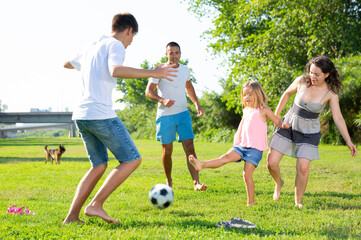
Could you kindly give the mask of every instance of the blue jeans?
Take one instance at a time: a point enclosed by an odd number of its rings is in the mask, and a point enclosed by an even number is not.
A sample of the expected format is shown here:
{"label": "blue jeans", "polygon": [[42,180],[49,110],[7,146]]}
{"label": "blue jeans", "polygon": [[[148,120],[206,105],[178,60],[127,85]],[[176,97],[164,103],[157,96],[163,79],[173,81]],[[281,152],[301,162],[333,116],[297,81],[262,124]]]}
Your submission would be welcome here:
{"label": "blue jeans", "polygon": [[90,161],[92,166],[95,167],[102,165],[108,162],[109,160],[107,149],[108,148],[119,162],[133,162],[141,157],[134,143],[124,125],[118,117],[114,118],[101,120],[75,120],[76,126],[80,133]]}

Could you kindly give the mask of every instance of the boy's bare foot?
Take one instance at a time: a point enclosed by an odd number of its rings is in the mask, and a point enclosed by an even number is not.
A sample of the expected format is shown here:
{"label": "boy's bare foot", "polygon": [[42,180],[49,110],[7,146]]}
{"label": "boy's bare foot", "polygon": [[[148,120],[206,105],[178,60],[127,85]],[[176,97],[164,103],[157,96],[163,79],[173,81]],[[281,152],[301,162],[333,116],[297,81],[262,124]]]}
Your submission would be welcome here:
{"label": "boy's bare foot", "polygon": [[189,162],[192,164],[196,171],[198,171],[198,172],[202,170],[201,163],[201,162],[192,155],[189,155]]}
{"label": "boy's bare foot", "polygon": [[276,184],[273,197],[273,200],[277,201],[279,198],[281,193],[281,189],[284,183],[284,182],[281,178],[281,184],[279,185]]}
{"label": "boy's bare foot", "polygon": [[100,207],[88,206],[87,206],[84,211],[85,215],[90,216],[96,216],[101,218],[108,223],[118,223],[119,221],[118,219],[114,219],[109,216],[104,210],[104,209]]}
{"label": "boy's bare foot", "polygon": [[197,191],[203,191],[207,190],[207,186],[204,184],[202,184],[198,183],[194,185],[194,190]]}
{"label": "boy's bare foot", "polygon": [[83,223],[85,222],[79,219],[80,218],[75,218],[67,217],[63,222],[64,226],[66,224],[71,224],[69,223],[76,222]]}
{"label": "boy's bare foot", "polygon": [[247,207],[255,206],[254,205],[254,203],[247,203]]}

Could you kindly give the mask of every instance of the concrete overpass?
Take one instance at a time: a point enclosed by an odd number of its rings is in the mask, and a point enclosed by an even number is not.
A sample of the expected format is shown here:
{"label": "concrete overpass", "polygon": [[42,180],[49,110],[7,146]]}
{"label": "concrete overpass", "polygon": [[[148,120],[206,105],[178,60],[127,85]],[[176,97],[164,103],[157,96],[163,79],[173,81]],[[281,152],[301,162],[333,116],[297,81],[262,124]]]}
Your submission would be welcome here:
{"label": "concrete overpass", "polygon": [[51,127],[60,128],[65,128],[70,129],[69,133],[69,137],[75,137],[75,123],[71,120],[72,112],[8,112],[10,113],[4,112],[0,112],[0,123],[43,123],[45,124],[34,125],[27,127],[25,126],[4,128],[0,128],[0,137],[5,137],[5,132],[9,131],[13,131],[38,128],[47,128]]}

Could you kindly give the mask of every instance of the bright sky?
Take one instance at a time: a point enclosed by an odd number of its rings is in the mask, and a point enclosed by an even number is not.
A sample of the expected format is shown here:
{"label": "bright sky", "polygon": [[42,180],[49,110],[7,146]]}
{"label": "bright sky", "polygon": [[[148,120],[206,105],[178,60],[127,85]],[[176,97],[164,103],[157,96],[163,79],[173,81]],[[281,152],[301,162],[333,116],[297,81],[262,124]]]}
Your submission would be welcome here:
{"label": "bright sky", "polygon": [[[178,0],[108,0],[104,1],[94,0],[61,0],[56,1],[42,0],[18,0],[1,3],[0,14],[1,29],[0,52],[0,101],[8,106],[7,112],[29,112],[30,108],[49,109],[53,111],[72,111],[75,100],[80,92],[80,74],[76,71],[63,68],[63,63],[71,58],[84,46],[95,40],[102,35],[109,35],[111,30],[111,22],[114,15],[121,12],[131,12],[136,18],[139,25],[139,32],[134,39],[132,44],[127,48],[124,65],[138,68],[146,58],[152,64],[160,60],[165,54],[165,47],[168,42],[175,41],[180,44],[182,51],[182,59],[189,59],[188,66],[192,68],[198,83],[195,87],[199,97],[201,92],[214,90],[220,93],[219,79],[225,76],[225,71],[220,65],[221,61],[213,58],[206,50],[208,43],[200,35],[212,26],[210,21],[200,20],[192,13],[187,10],[188,6],[186,2]],[[118,92],[114,92],[113,99],[117,99],[122,95]],[[113,108],[120,108],[120,104],[115,104]]]}

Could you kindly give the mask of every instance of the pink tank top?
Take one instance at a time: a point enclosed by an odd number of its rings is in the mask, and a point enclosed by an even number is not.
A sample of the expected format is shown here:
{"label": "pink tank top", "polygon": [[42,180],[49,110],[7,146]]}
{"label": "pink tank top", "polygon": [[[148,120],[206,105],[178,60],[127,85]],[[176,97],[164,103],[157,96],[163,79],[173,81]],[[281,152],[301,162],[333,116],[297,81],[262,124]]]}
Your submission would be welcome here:
{"label": "pink tank top", "polygon": [[260,111],[262,107],[258,109],[254,109],[246,107],[243,111],[243,117],[240,123],[237,131],[234,137],[233,145],[239,145],[242,147],[251,148],[255,148],[261,151],[264,151],[268,149],[267,136],[267,122],[263,120],[260,114]]}

